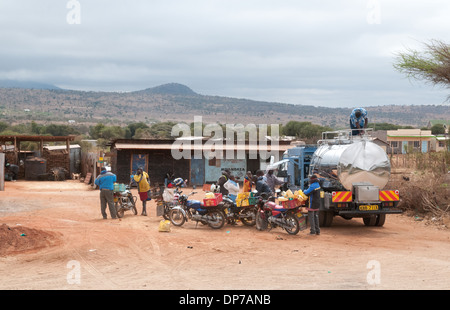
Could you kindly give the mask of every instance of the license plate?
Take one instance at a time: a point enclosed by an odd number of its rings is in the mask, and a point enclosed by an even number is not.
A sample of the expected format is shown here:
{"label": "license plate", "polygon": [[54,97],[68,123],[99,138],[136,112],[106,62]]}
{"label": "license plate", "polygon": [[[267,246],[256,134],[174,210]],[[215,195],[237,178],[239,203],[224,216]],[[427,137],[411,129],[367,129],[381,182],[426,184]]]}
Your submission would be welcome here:
{"label": "license plate", "polygon": [[377,205],[360,205],[359,208],[359,210],[364,211],[369,211],[378,210],[379,208],[379,206]]}

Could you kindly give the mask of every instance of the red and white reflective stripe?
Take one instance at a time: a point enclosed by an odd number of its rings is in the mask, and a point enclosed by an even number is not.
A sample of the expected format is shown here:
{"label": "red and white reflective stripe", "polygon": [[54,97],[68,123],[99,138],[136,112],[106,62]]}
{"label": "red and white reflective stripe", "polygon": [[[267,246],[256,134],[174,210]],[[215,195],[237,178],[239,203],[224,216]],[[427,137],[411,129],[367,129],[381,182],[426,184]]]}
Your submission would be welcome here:
{"label": "red and white reflective stripe", "polygon": [[399,191],[397,190],[384,190],[379,192],[379,200],[382,201],[399,201]]}
{"label": "red and white reflective stripe", "polygon": [[340,191],[338,192],[332,192],[332,201],[333,203],[342,202],[351,202],[352,200],[352,192],[350,191]]}

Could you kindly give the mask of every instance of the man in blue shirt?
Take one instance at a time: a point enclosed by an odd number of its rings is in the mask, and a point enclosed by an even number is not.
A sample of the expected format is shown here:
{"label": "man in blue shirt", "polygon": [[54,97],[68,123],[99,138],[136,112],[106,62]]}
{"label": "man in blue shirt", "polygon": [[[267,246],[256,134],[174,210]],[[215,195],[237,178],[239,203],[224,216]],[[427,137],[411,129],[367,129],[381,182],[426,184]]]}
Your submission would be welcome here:
{"label": "man in blue shirt", "polygon": [[309,196],[309,200],[308,217],[310,224],[310,235],[320,235],[319,218],[320,198],[320,194],[321,186],[320,188],[319,180],[316,175],[312,175],[309,180],[310,184],[309,188],[304,191],[305,195]]}
{"label": "man in blue shirt", "polygon": [[264,173],[262,170],[258,170],[256,173],[257,181],[255,182],[256,184],[256,189],[259,195],[263,194],[261,193],[266,193],[270,195],[272,192],[264,177]]}
{"label": "man in blue shirt", "polygon": [[367,128],[368,123],[367,112],[364,108],[354,108],[350,116],[350,127],[352,130],[352,135],[360,135],[364,133],[364,128]]}
{"label": "man in blue shirt", "polygon": [[108,204],[110,213],[112,219],[117,219],[117,213],[116,209],[114,205],[114,195],[113,197],[114,184],[116,181],[116,175],[112,173],[107,171],[105,167],[101,167],[101,174],[97,177],[95,181],[95,185],[99,186],[100,192],[101,212],[104,220],[107,218],[106,209],[106,204]]}

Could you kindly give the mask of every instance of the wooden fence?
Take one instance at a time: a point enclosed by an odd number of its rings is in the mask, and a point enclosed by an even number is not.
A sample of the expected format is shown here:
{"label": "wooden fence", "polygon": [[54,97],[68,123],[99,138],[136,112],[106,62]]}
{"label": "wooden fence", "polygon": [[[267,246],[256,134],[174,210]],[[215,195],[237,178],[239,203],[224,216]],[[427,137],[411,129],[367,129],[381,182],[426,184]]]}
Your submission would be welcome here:
{"label": "wooden fence", "polygon": [[422,153],[400,154],[393,154],[389,155],[391,163],[391,170],[396,171],[402,171],[400,170],[409,171],[413,170],[420,171],[431,171],[438,174],[446,174],[450,169],[450,152],[432,152],[428,153]]}

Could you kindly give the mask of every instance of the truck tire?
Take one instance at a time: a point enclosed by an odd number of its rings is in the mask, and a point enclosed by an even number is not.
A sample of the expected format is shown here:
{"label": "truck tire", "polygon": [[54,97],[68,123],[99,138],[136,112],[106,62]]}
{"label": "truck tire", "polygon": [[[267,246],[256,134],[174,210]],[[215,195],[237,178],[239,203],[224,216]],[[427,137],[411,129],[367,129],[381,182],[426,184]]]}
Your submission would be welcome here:
{"label": "truck tire", "polygon": [[376,221],[375,226],[379,226],[380,227],[384,225],[386,217],[386,214],[378,214],[377,217]]}
{"label": "truck tire", "polygon": [[334,215],[332,211],[319,211],[319,226],[322,227],[330,227],[332,224],[333,219]]}
{"label": "truck tire", "polygon": [[374,226],[376,225],[378,216],[376,215],[369,215],[371,216],[363,217],[363,221],[366,227],[367,226]]}

